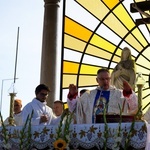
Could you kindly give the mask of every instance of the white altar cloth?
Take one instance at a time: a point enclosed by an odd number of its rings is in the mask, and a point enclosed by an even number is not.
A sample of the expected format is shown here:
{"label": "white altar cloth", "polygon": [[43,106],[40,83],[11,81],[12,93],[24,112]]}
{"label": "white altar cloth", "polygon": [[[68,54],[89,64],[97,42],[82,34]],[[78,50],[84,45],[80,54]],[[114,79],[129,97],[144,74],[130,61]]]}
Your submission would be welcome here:
{"label": "white altar cloth", "polygon": [[[98,150],[99,149],[102,147],[103,147],[104,139],[103,135],[104,131],[104,124],[90,124],[88,125],[74,125],[73,127],[71,140],[71,144],[72,144],[74,148],[76,148],[80,146],[86,148],[84,149],[89,149],[95,146]],[[136,122],[133,130],[131,136],[130,145],[135,149],[141,149],[145,148],[146,144],[147,137],[146,126],[144,122]],[[109,132],[108,133],[107,148],[112,149],[113,146],[115,142],[116,137],[118,130],[118,123],[110,123],[108,124],[108,128]],[[127,136],[131,126],[131,123],[122,123],[121,126],[122,143],[122,147],[124,147],[124,141],[126,137]]]}
{"label": "white altar cloth", "polygon": [[[30,147],[35,147],[39,149],[42,149],[48,147],[53,150],[53,143],[55,140],[55,135],[57,126],[53,126],[49,125],[51,126],[32,126],[31,129],[31,137],[30,141],[23,139],[23,141],[20,140],[20,134],[23,128],[23,127],[19,126],[13,127],[14,126],[8,127],[7,128],[7,136],[6,136],[8,140],[7,142],[7,146],[11,147],[11,150],[19,150],[22,143],[25,145],[26,144],[30,145]],[[70,140],[71,138],[70,144],[73,149],[75,149],[79,147],[84,147],[82,148],[89,149],[94,147],[98,149],[99,149],[104,146],[103,145],[105,138],[104,139],[105,124],[101,123],[103,124],[89,124],[71,125],[70,128]],[[148,142],[147,141],[147,136],[146,123],[144,122],[136,122],[134,128],[131,135],[130,144],[134,149],[143,149],[146,147],[150,147],[150,142]],[[108,132],[107,147],[111,149],[114,143],[115,143],[115,139],[118,131],[118,123],[108,123]],[[124,146],[124,141],[130,131],[131,123],[122,123],[121,126],[122,146]],[[0,129],[0,149],[6,145],[6,141],[4,145],[4,134],[2,126]],[[148,136],[150,140],[150,135],[148,135]],[[150,127],[149,125],[149,129],[150,131]],[[150,150],[150,149],[146,149],[146,150]]]}
{"label": "white altar cloth", "polygon": [[147,139],[146,146],[145,150],[150,150],[150,123],[149,125],[146,121],[147,131]]}

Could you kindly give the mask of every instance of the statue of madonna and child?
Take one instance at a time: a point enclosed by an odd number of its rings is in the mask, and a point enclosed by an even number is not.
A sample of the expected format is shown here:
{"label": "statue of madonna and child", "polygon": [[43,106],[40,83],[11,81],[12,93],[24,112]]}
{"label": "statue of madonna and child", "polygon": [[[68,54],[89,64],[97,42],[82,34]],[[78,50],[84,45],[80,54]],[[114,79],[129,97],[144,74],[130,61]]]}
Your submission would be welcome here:
{"label": "statue of madonna and child", "polygon": [[124,80],[128,82],[131,86],[133,90],[135,89],[136,73],[135,61],[132,59],[131,55],[131,51],[128,47],[124,47],[121,54],[121,59],[119,63],[118,61],[118,63],[113,70],[111,74],[111,84],[115,86],[115,87],[119,89],[123,89],[123,82]]}

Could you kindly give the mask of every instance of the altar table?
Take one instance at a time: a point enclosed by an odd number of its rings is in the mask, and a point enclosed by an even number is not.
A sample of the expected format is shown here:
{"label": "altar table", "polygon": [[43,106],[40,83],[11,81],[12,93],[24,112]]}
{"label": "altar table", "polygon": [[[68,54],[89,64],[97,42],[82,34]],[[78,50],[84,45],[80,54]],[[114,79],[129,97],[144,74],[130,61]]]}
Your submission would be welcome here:
{"label": "altar table", "polygon": [[[56,130],[57,126],[54,126],[51,125],[47,126],[31,126],[31,140],[29,141],[24,138],[21,142],[20,138],[21,134],[20,135],[20,131],[24,130],[22,126],[18,126],[14,127],[12,126],[7,127],[7,135],[5,135],[8,139],[7,144],[4,139],[4,134],[3,129],[1,126],[0,131],[0,150],[4,147],[8,147],[12,150],[19,150],[21,145],[30,144],[30,147],[35,147],[38,149],[43,149],[47,147],[48,147],[52,150],[53,148],[53,143],[55,140]],[[105,137],[104,139],[105,124],[101,123],[103,124],[89,124],[71,125],[70,128],[70,146],[74,149],[81,147],[85,149],[90,149],[94,147],[97,149],[101,149],[104,145]],[[146,147],[147,139],[147,132],[146,123],[141,121],[142,122],[136,122],[133,129],[131,133],[130,144],[130,146],[134,148],[135,149],[143,149]],[[107,147],[110,149],[114,146],[115,142],[116,142],[119,124],[117,123],[108,123],[108,128],[107,132],[108,136],[107,141]],[[127,136],[131,128],[131,123],[121,123],[121,133],[122,141],[121,139],[122,146],[123,148]]]}

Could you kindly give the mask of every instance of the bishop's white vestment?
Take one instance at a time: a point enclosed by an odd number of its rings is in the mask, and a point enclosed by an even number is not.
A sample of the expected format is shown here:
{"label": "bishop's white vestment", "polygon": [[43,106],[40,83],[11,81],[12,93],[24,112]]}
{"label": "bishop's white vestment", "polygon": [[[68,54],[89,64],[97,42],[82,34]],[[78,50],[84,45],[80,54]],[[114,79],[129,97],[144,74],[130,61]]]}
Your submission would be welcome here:
{"label": "bishop's white vestment", "polygon": [[[132,91],[132,94],[128,97],[124,97],[122,91],[112,87],[106,91],[103,90],[99,87],[95,89],[90,91],[85,92],[81,97],[78,97],[78,95],[75,99],[69,100],[69,97],[67,100],[70,112],[75,111],[76,121],[77,124],[82,124],[86,123],[88,124],[95,123],[94,117],[96,112],[100,112],[100,114],[103,110],[103,109],[102,105],[108,104],[107,105],[107,113],[110,114],[120,114],[120,110],[121,112],[122,110],[122,114],[129,115],[134,114],[137,112],[138,108],[138,102],[136,94]],[[102,100],[102,104],[100,104],[100,103]],[[102,95],[107,95],[105,96]]]}

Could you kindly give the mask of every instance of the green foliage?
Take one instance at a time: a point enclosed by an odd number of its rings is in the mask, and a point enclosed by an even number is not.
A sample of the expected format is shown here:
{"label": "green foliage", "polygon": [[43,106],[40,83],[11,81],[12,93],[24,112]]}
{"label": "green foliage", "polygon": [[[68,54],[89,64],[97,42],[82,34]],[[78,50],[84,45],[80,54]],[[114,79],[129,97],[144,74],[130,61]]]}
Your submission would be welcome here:
{"label": "green foliage", "polygon": [[108,127],[106,116],[106,107],[104,107],[103,117],[104,119],[104,150],[107,150],[107,143],[108,135],[109,133],[107,132],[109,132]]}
{"label": "green foliage", "polygon": [[[30,149],[31,141],[31,119],[33,115],[33,110],[30,116],[29,114],[24,125],[22,128],[22,130],[20,130],[20,134],[18,135],[19,137],[18,136],[19,142],[19,150],[26,150]],[[10,133],[8,133],[8,129],[7,128],[12,126],[8,126],[4,124],[2,115],[1,114],[0,112],[0,117],[2,125],[2,129],[1,133],[2,132],[3,139],[4,143],[3,141],[3,146],[5,150],[11,150],[11,146],[8,142],[11,137]]]}
{"label": "green foliage", "polygon": [[141,106],[138,110],[138,111],[134,117],[134,118],[131,124],[131,127],[127,135],[125,143],[125,147],[124,150],[128,150],[130,142],[131,136],[132,138],[132,133],[134,130],[134,129],[136,118],[138,118],[138,116],[141,110]]}
{"label": "green foliage", "polygon": [[61,139],[65,140],[67,144],[68,142],[69,144],[70,138],[70,134],[69,136],[70,130],[70,125],[72,121],[73,115],[73,113],[72,113],[67,110],[65,110],[61,116],[61,119],[57,129],[56,130],[56,140]]}
{"label": "green foliage", "polygon": [[28,150],[30,148],[31,140],[31,135],[32,137],[31,132],[31,121],[33,114],[33,110],[31,114],[32,115],[28,115],[25,123],[21,131],[20,132],[20,139],[19,137],[20,141],[19,146],[20,150],[23,150],[25,148]]}
{"label": "green foliage", "polygon": [[4,140],[4,145],[6,145],[6,148],[8,143],[9,138],[8,134],[8,130],[4,124],[2,114],[1,116],[1,112],[0,111],[0,116],[2,127],[2,133]]}
{"label": "green foliage", "polygon": [[[118,150],[122,149],[121,145],[122,139],[123,138],[121,134],[122,130],[121,128],[122,122],[122,110],[119,104],[120,114],[120,120],[118,125],[118,129],[116,131],[116,135],[114,137],[115,142],[112,148],[114,150]],[[130,141],[132,137],[134,130],[135,123],[137,119],[141,109],[140,107],[138,111],[134,117],[133,121],[132,121],[130,129],[125,138],[126,140],[125,139],[125,144],[123,149],[125,150],[129,150],[130,148]],[[107,121],[106,116],[106,108],[105,106],[103,114],[104,122],[104,142],[103,149],[106,150],[107,150],[107,142],[109,135],[109,130]]]}

